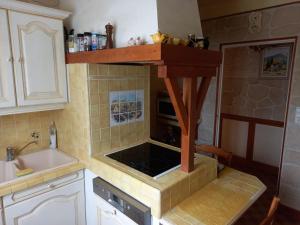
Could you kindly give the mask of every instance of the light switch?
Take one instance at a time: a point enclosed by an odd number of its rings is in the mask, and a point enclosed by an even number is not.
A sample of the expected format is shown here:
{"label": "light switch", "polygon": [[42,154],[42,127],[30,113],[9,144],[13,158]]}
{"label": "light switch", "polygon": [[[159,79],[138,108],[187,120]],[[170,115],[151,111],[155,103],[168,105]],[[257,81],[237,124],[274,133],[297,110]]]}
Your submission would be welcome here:
{"label": "light switch", "polygon": [[300,125],[300,107],[296,107],[295,118],[295,122],[296,124]]}

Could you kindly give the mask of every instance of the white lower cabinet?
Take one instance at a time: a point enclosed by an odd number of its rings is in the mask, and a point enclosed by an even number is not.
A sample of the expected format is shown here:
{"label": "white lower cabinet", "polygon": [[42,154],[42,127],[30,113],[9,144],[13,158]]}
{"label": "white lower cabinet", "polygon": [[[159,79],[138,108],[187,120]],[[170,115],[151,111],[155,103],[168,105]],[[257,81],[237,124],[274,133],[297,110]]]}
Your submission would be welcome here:
{"label": "white lower cabinet", "polygon": [[[36,196],[14,204],[4,208],[6,225],[85,225],[85,211],[84,188],[84,183],[83,179],[76,181]],[[13,198],[14,194],[10,197]]]}
{"label": "white lower cabinet", "polygon": [[97,225],[139,225],[133,221],[119,211],[97,195],[95,195],[96,206],[97,216]]}

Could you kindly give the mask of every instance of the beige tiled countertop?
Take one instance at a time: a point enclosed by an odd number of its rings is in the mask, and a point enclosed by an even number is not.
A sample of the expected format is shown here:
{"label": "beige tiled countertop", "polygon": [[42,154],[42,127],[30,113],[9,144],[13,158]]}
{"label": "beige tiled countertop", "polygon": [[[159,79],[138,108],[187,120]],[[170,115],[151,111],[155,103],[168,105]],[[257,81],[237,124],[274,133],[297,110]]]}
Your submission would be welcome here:
{"label": "beige tiled countertop", "polygon": [[226,168],[220,175],[220,177],[207,185],[179,204],[163,216],[162,221],[164,225],[225,225],[232,224],[251,206],[266,189],[266,186],[255,177],[230,168]]}
{"label": "beige tiled countertop", "polygon": [[82,163],[74,162],[74,163],[54,169],[51,169],[43,172],[43,171],[36,174],[29,175],[15,179],[8,183],[0,184],[0,197],[16,192],[24,190],[32,187],[49,181],[66,175],[80,170],[85,168],[85,165]]}

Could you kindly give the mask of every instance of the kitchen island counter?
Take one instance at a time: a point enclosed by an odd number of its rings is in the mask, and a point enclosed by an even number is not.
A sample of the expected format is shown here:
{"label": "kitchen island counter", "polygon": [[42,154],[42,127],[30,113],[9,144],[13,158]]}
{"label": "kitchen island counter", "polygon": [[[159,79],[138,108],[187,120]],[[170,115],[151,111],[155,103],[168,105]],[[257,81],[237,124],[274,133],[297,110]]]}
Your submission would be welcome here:
{"label": "kitchen island counter", "polygon": [[266,189],[265,185],[255,177],[245,173],[229,168],[225,168],[220,174],[219,178],[210,183],[179,204],[163,216],[162,221],[162,225],[227,225],[232,224],[257,200]]}
{"label": "kitchen island counter", "polygon": [[162,215],[174,207],[179,203],[212,181],[217,177],[217,160],[204,156],[197,156],[195,159],[195,170],[189,174],[185,173],[178,168],[156,179],[155,179],[132,168],[109,158],[107,156],[99,155],[91,158],[87,164],[87,168],[100,177],[128,194],[141,202],[151,208],[151,214],[157,218],[161,218]]}

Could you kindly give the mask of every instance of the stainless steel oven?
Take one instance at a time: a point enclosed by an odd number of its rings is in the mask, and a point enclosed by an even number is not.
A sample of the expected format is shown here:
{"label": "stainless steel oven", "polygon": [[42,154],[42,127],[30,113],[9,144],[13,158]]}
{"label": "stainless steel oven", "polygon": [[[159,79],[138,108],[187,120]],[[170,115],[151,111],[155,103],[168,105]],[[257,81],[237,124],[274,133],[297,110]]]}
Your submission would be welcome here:
{"label": "stainless steel oven", "polygon": [[151,138],[158,141],[178,147],[180,147],[181,137],[181,132],[176,115],[175,111],[170,98],[167,92],[159,92],[156,97],[156,106],[155,125],[152,126],[151,134]]}
{"label": "stainless steel oven", "polygon": [[158,96],[157,99],[157,116],[162,117],[169,119],[175,120],[177,121],[176,113],[175,112],[174,108],[170,99],[170,97],[166,96]]}

